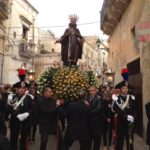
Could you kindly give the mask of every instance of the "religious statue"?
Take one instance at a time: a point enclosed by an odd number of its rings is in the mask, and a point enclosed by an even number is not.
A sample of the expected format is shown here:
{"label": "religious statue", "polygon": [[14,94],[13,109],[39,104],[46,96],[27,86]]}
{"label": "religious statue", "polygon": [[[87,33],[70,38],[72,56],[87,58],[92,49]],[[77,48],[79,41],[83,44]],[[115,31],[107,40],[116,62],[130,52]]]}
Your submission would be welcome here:
{"label": "religious statue", "polygon": [[61,58],[63,62],[63,65],[66,66],[72,66],[72,65],[76,66],[77,64],[78,59],[81,59],[82,57],[83,46],[84,40],[80,33],[79,28],[78,30],[77,25],[76,23],[78,19],[78,16],[74,15],[70,15],[69,17],[70,21],[69,26],[65,31],[64,33],[58,41],[55,42],[57,43],[61,43]]}

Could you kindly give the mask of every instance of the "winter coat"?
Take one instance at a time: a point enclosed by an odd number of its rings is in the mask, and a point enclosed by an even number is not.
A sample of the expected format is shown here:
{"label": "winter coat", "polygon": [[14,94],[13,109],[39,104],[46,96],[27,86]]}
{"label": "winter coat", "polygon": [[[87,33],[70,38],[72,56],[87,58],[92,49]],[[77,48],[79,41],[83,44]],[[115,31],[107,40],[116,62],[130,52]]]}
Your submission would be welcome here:
{"label": "winter coat", "polygon": [[57,130],[57,121],[58,115],[57,111],[58,113],[58,108],[56,108],[56,103],[55,99],[51,98],[46,98],[42,96],[40,97],[39,98],[37,102],[38,117],[39,125],[39,129],[41,134],[55,134]]}
{"label": "winter coat", "polygon": [[89,100],[91,112],[90,115],[90,119],[89,123],[90,131],[91,136],[96,136],[101,134],[103,130],[103,102],[101,97],[97,95],[96,95],[90,100]]}
{"label": "winter coat", "polygon": [[85,105],[83,101],[73,101],[75,102],[70,102],[70,103],[67,108],[65,112],[65,115],[67,119],[67,127],[66,131],[65,138],[69,140],[88,140],[89,138],[89,126],[88,122],[89,124],[90,111],[89,107]]}

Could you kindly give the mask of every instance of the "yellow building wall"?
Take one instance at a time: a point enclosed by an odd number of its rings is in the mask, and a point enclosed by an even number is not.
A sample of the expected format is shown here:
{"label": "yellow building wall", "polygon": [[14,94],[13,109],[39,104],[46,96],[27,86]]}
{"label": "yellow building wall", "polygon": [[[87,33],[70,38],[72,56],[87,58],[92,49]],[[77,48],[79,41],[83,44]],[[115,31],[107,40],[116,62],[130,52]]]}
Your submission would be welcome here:
{"label": "yellow building wall", "polygon": [[138,46],[139,45],[136,45],[135,35],[133,34],[131,30],[134,28],[139,21],[140,20],[143,8],[143,0],[132,0],[129,6],[123,16],[120,22],[117,26],[113,33],[113,34],[110,38],[110,44],[109,61],[109,68],[113,68],[112,69],[115,73],[115,83],[117,83],[121,80],[122,80],[120,73],[121,69],[124,67],[126,67],[127,63],[131,62],[137,58],[139,57],[140,53]]}

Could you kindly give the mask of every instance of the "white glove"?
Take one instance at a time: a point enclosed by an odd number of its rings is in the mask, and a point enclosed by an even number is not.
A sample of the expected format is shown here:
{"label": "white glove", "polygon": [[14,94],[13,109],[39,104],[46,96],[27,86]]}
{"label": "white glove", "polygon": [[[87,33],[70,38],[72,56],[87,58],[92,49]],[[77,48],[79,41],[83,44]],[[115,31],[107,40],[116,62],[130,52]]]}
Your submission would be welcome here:
{"label": "white glove", "polygon": [[23,118],[21,114],[19,114],[18,116],[17,114],[17,119],[18,117],[19,121],[23,121],[24,118]]}
{"label": "white glove", "polygon": [[118,96],[115,94],[112,95],[112,100],[117,101],[118,100]]}
{"label": "white glove", "polygon": [[128,121],[132,123],[134,122],[134,117],[130,115],[128,115],[127,118]]}
{"label": "white glove", "polygon": [[8,101],[11,101],[13,98],[13,94],[9,94],[8,97]]}
{"label": "white glove", "polygon": [[17,115],[17,117],[20,121],[24,121],[29,115],[29,113],[27,112],[25,113],[24,113]]}

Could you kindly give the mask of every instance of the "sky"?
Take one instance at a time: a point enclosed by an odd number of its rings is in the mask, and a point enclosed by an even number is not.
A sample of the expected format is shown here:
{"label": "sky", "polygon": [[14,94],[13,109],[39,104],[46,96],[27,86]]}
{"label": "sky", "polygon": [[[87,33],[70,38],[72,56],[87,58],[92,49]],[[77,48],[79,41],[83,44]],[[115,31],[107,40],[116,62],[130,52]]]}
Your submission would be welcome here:
{"label": "sky", "polygon": [[65,29],[69,23],[69,21],[68,17],[70,14],[74,14],[78,15],[79,19],[77,23],[77,24],[81,24],[88,23],[97,22],[97,23],[82,25],[78,25],[78,27],[80,31],[83,36],[94,35],[102,36],[102,32],[100,30],[100,12],[103,2],[103,0],[28,0],[39,12],[38,19],[38,23],[40,27],[55,26],[64,26],[65,24],[65,27],[53,28],[52,27],[48,28],[43,28],[41,29],[49,30],[55,34],[58,37],[62,35],[63,35]]}

